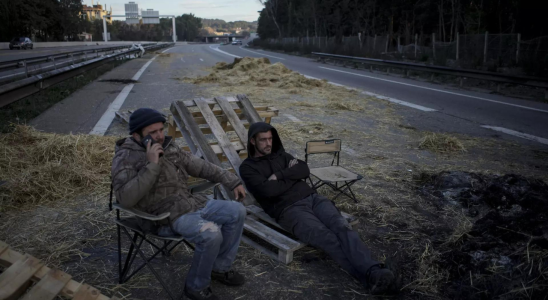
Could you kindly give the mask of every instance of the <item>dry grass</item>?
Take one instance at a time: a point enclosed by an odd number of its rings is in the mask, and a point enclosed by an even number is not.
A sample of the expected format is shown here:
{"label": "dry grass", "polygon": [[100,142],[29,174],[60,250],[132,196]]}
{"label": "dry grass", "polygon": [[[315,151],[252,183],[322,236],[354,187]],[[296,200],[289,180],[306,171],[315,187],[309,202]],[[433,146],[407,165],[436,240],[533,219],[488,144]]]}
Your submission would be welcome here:
{"label": "dry grass", "polygon": [[419,149],[425,149],[437,153],[447,154],[451,153],[466,152],[466,149],[462,143],[455,137],[448,134],[442,133],[426,133],[419,143]]}
{"label": "dry grass", "polygon": [[90,135],[63,135],[39,132],[31,127],[18,125],[14,127],[12,133],[0,134],[0,143],[2,147],[0,154],[0,178],[9,182],[0,187],[0,211],[28,204],[43,204],[49,202],[55,202],[85,194],[108,191],[109,183],[110,167],[114,151],[115,137],[102,137]]}

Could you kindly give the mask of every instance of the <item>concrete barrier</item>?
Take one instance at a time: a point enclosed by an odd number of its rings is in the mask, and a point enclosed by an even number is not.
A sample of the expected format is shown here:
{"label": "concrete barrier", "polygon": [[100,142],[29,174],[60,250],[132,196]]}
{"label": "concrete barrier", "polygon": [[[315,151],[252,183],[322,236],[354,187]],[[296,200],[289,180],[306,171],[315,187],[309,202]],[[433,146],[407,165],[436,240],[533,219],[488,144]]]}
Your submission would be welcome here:
{"label": "concrete barrier", "polygon": [[[46,48],[57,47],[86,46],[93,46],[100,45],[105,46],[130,45],[136,43],[155,43],[150,41],[112,41],[108,42],[100,41],[95,42],[38,42],[34,43],[34,48]],[[0,49],[9,49],[9,43],[0,43]]]}

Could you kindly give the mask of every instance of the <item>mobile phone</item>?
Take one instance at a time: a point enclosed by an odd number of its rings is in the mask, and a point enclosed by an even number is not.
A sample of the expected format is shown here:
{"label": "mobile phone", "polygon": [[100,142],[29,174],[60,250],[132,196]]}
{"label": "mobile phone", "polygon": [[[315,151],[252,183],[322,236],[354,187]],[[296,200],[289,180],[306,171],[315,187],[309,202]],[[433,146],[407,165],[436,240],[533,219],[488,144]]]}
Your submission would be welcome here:
{"label": "mobile phone", "polygon": [[[148,135],[146,136],[142,139],[142,143],[145,148],[146,148],[149,141],[151,142],[150,146],[151,146],[156,143],[152,137],[150,136],[152,135]],[[164,155],[161,153],[160,152],[159,157],[161,157]]]}

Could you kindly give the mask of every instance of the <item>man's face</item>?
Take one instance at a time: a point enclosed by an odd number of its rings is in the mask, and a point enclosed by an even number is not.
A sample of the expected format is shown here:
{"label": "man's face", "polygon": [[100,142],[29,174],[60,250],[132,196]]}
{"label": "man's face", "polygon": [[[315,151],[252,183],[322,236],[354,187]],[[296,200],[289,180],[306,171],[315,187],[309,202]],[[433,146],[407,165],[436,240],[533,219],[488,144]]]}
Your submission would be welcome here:
{"label": "man's face", "polygon": [[272,135],[271,130],[267,132],[259,133],[255,135],[255,137],[251,139],[251,143],[255,146],[256,153],[255,154],[257,157],[262,156],[269,155],[272,151]]}
{"label": "man's face", "polygon": [[165,139],[164,130],[164,126],[162,122],[158,122],[150,125],[142,129],[142,137],[137,133],[133,133],[133,138],[139,142],[140,142],[141,138],[150,135],[155,142],[156,143],[160,143],[158,144],[163,145]]}

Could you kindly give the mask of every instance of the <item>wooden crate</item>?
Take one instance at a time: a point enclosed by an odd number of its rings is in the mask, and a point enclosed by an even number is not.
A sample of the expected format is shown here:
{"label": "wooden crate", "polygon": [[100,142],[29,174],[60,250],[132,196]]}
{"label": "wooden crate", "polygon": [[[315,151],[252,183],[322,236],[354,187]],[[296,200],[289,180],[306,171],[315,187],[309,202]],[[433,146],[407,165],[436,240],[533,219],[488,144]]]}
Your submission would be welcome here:
{"label": "wooden crate", "polygon": [[98,290],[86,284],[74,281],[70,275],[59,270],[49,268],[38,259],[28,254],[22,254],[12,249],[5,243],[0,240],[0,265],[6,268],[0,275],[0,299],[23,299],[25,300],[38,299],[42,300],[53,299],[58,296],[62,296],[69,299],[86,300],[100,300],[117,299],[119,298],[105,296]]}

